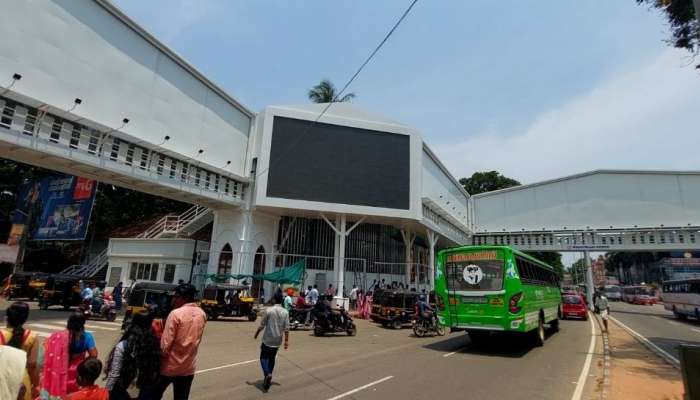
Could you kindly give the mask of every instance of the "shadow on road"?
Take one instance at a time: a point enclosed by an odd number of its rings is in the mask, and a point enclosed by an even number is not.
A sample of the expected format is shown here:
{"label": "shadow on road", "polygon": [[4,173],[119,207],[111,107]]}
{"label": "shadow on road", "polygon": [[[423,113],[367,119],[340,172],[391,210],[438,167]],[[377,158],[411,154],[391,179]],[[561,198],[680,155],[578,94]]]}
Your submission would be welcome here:
{"label": "shadow on road", "polygon": [[[517,333],[507,332],[495,332],[488,337],[483,339],[476,343],[471,340],[467,334],[462,334],[453,338],[428,344],[422,347],[432,350],[446,353],[453,352],[464,354],[469,354],[492,357],[515,358],[522,358],[534,348],[529,336]],[[547,328],[546,333],[546,340],[555,332]]]}

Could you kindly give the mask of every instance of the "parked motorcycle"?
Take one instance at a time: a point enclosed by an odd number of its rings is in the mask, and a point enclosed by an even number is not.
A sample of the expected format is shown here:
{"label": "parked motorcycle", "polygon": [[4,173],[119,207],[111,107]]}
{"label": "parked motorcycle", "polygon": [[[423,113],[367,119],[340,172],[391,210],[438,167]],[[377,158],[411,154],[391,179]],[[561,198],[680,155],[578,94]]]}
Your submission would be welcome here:
{"label": "parked motorcycle", "polygon": [[418,337],[425,337],[428,333],[435,332],[439,336],[445,335],[445,327],[438,323],[435,317],[424,318],[426,317],[419,317],[413,320],[413,330],[414,334]]}
{"label": "parked motorcycle", "polygon": [[327,333],[336,333],[345,332],[349,336],[356,336],[357,329],[352,319],[345,309],[341,307],[339,312],[335,312],[328,315],[325,313],[312,312],[315,320],[314,331],[314,336],[322,336]]}
{"label": "parked motorcycle", "polygon": [[102,305],[99,310],[94,310],[90,301],[83,301],[79,307],[79,311],[84,315],[86,319],[95,318],[103,318],[107,321],[115,321],[117,316],[116,304],[113,300],[109,299],[104,299]]}

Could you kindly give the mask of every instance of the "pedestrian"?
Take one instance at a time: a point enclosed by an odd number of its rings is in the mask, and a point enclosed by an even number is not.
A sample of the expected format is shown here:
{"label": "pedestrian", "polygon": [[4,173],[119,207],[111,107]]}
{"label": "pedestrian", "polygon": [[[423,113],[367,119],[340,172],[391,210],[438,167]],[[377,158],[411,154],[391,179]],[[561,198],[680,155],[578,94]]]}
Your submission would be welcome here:
{"label": "pedestrian", "polygon": [[261,321],[260,325],[256,331],[254,337],[256,340],[262,330],[264,331],[261,344],[260,361],[264,376],[263,385],[263,391],[267,392],[271,386],[272,382],[272,374],[274,370],[277,352],[283,341],[284,335],[284,350],[288,349],[289,329],[289,314],[281,305],[283,300],[281,296],[276,295],[273,300],[275,305],[267,310]]}
{"label": "pedestrian", "polygon": [[23,373],[27,360],[27,354],[23,351],[10,346],[0,345],[0,399],[4,399],[13,400],[15,399],[22,400],[27,390],[23,384]]}
{"label": "pedestrian", "polygon": [[96,358],[89,358],[82,361],[77,367],[77,383],[79,387],[79,390],[66,396],[66,400],[110,400],[110,395],[107,389],[97,386],[95,382],[99,376],[102,370],[102,362]]}
{"label": "pedestrian", "polygon": [[356,285],[353,285],[352,289],[349,294],[350,306],[351,309],[354,310],[357,308],[357,300],[358,290],[359,290]]}
{"label": "pedestrian", "polygon": [[106,377],[105,387],[109,392],[110,400],[129,400],[128,388],[133,384],[139,389],[138,399],[149,399],[157,384],[160,370],[160,359],[161,355],[159,342],[153,333],[151,327],[151,319],[148,313],[143,312],[134,314],[126,330],[117,344],[110,353],[106,363],[105,373]]}
{"label": "pedestrian", "polygon": [[39,373],[37,363],[39,345],[36,338],[36,334],[23,327],[29,316],[29,304],[22,302],[14,302],[7,308],[6,313],[7,327],[0,330],[0,345],[5,345],[25,351],[27,355],[27,362],[24,371],[23,385],[25,389],[23,400],[32,400],[38,396],[39,382]]}
{"label": "pedestrian", "polygon": [[609,305],[606,297],[599,293],[595,301],[595,307],[598,308],[600,315],[604,325],[604,332],[608,332]]}
{"label": "pedestrian", "polygon": [[115,306],[118,312],[119,311],[120,311],[122,306],[123,292],[123,284],[122,282],[118,282],[118,283],[113,290],[113,299],[115,302]]}
{"label": "pedestrian", "polygon": [[284,308],[289,312],[291,312],[293,308],[293,295],[294,291],[292,288],[288,288],[285,294],[283,305],[284,303]]}
{"label": "pedestrian", "polygon": [[41,399],[56,398],[62,398],[78,389],[77,382],[77,366],[87,358],[96,358],[98,354],[92,333],[84,331],[85,317],[81,312],[76,312],[69,317],[66,330],[52,333],[44,343],[44,357],[40,393]]}
{"label": "pedestrian", "polygon": [[160,343],[162,355],[160,370],[160,377],[154,395],[154,399],[161,399],[168,386],[173,385],[173,400],[188,400],[196,368],[196,361],[198,348],[202,338],[207,318],[205,313],[195,302],[196,290],[193,285],[186,283],[176,287],[173,302],[173,309],[167,318]]}
{"label": "pedestrian", "polygon": [[329,284],[328,288],[326,289],[324,294],[327,296],[333,296],[335,295],[335,291],[332,284]]}

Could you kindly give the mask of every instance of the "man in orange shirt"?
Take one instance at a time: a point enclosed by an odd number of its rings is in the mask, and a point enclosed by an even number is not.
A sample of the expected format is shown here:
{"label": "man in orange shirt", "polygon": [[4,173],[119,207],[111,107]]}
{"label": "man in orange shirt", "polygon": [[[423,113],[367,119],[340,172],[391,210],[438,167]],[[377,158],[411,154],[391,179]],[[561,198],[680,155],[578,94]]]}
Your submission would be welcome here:
{"label": "man in orange shirt", "polygon": [[207,318],[205,313],[195,302],[196,289],[190,284],[185,283],[178,286],[175,290],[175,295],[173,299],[173,310],[167,318],[161,339],[162,358],[161,362],[160,381],[155,393],[155,398],[160,400],[169,385],[173,383],[173,400],[187,400],[194,377],[198,347],[201,341]]}

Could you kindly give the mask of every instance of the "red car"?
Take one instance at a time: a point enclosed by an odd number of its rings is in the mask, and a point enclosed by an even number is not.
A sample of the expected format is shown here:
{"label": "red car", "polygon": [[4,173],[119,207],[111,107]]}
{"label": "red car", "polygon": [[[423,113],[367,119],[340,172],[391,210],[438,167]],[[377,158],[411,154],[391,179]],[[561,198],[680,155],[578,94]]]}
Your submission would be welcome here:
{"label": "red car", "polygon": [[588,317],[587,307],[583,298],[580,294],[566,294],[562,296],[562,319],[573,318],[581,318],[586,321]]}
{"label": "red car", "polygon": [[633,298],[633,304],[642,305],[652,305],[656,303],[656,301],[654,297],[647,295],[638,295]]}

